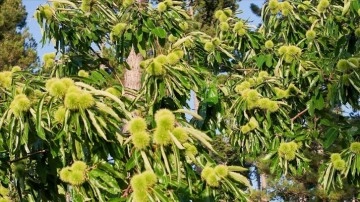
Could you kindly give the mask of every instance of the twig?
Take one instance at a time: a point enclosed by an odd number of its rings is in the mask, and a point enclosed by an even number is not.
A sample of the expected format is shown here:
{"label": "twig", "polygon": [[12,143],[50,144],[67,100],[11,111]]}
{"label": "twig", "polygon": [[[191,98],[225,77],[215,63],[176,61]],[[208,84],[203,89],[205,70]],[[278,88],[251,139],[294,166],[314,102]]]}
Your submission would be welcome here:
{"label": "twig", "polygon": [[114,70],[114,69],[110,64],[108,60],[104,58],[96,51],[91,47],[90,46],[90,50],[96,55],[103,65],[105,65],[112,70]]}
{"label": "twig", "polygon": [[302,115],[309,110],[308,109],[307,107],[305,110],[304,108],[304,110],[300,112],[292,118],[290,119],[293,124],[294,120]]}
{"label": "twig", "polygon": [[31,153],[27,154],[29,155],[23,156],[23,157],[8,161],[8,163],[11,163],[9,164],[16,162],[30,157],[34,155],[42,153],[46,153],[48,151],[46,150],[42,150],[38,151]]}
{"label": "twig", "polygon": [[129,185],[123,192],[122,197],[126,197],[130,194],[131,190],[131,186]]}

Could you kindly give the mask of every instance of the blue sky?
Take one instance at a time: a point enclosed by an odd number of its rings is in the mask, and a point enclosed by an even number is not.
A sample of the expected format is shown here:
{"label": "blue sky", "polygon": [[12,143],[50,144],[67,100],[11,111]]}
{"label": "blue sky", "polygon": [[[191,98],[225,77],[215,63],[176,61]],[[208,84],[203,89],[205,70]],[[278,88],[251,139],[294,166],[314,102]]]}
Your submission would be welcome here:
{"label": "blue sky", "polygon": [[[40,60],[42,59],[42,55],[45,53],[54,51],[53,45],[52,44],[48,44],[43,47],[40,43],[41,37],[42,37],[41,33],[40,28],[34,17],[33,19],[33,15],[36,9],[39,5],[44,4],[48,1],[46,0],[23,0],[23,4],[24,4],[28,13],[27,20],[28,26],[30,31],[35,39],[38,43],[38,48],[37,46],[38,53]],[[257,17],[253,14],[252,13],[250,9],[250,3],[254,3],[260,6],[265,1],[263,0],[242,0],[239,5],[239,8],[244,12],[239,16],[243,19],[253,21],[252,25],[253,24],[256,25],[260,23],[260,18]]]}
{"label": "blue sky", "polygon": [[44,47],[41,46],[40,41],[42,37],[40,27],[37,22],[35,18],[33,18],[33,15],[35,11],[38,6],[47,2],[46,0],[23,0],[23,3],[25,6],[28,14],[27,19],[27,25],[31,34],[32,34],[38,44],[37,51],[38,49],[38,55],[41,60],[44,53],[55,51],[52,45],[47,45]]}

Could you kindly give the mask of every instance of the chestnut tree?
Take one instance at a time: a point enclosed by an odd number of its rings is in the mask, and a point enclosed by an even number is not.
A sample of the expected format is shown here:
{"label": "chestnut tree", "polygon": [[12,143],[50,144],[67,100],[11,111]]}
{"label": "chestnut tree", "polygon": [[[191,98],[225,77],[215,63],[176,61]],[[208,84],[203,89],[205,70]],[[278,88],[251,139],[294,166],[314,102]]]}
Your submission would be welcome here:
{"label": "chestnut tree", "polygon": [[[262,25],[256,29],[250,22],[238,18],[233,10],[225,8],[214,13],[213,32],[205,33],[199,30],[196,22],[183,6],[183,2],[166,0],[153,5],[145,1],[121,0],[52,0],[38,8],[35,15],[43,32],[43,43],[53,42],[57,52],[45,54],[41,71],[21,71],[18,67],[0,73],[1,104],[0,109],[0,159],[0,196],[3,201],[188,201],[267,201],[273,196],[279,196],[286,200],[342,200],[359,198],[360,168],[360,141],[359,116],[347,116],[342,110],[345,106],[355,111],[359,109],[360,82],[360,2],[351,0],[285,1],[269,0],[262,8]],[[255,183],[248,178],[248,167],[256,168],[261,183],[269,185],[258,192]],[[199,101],[197,111],[191,110],[194,97]]]}

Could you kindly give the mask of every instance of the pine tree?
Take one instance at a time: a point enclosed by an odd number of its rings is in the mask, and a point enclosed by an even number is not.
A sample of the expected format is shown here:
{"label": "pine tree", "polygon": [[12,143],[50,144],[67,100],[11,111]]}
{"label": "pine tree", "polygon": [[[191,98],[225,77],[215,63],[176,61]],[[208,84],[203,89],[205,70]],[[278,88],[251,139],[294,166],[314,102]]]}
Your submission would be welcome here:
{"label": "pine tree", "polygon": [[251,12],[252,11],[256,16],[261,17],[261,8],[257,5],[253,3],[250,5]]}
{"label": "pine tree", "polygon": [[22,4],[21,0],[0,0],[0,69],[3,70],[9,69],[13,66],[20,66],[21,68],[25,68],[34,63],[36,59],[36,54],[35,50],[36,44],[31,36],[25,28],[26,24],[26,18],[27,14],[25,8]]}

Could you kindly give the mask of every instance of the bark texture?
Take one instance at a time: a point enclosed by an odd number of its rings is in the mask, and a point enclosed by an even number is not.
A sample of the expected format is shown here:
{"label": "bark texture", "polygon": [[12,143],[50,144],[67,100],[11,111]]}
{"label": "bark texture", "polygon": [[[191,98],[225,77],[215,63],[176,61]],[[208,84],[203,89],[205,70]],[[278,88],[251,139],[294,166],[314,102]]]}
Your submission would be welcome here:
{"label": "bark texture", "polygon": [[141,76],[142,72],[141,71],[140,64],[143,59],[140,53],[136,54],[134,50],[134,48],[132,48],[128,57],[126,61],[130,67],[130,69],[126,69],[124,75],[124,83],[123,83],[125,87],[134,90],[139,90],[141,87]]}

